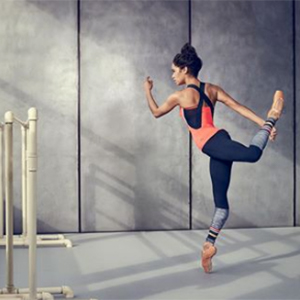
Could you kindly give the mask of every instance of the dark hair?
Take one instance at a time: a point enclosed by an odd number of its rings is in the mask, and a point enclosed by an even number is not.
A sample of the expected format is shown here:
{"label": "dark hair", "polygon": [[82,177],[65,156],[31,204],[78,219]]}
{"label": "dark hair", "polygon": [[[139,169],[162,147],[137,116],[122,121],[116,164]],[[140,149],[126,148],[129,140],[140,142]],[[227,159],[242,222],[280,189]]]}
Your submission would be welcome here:
{"label": "dark hair", "polygon": [[201,70],[202,66],[202,61],[200,57],[198,56],[196,51],[194,47],[188,43],[187,43],[182,47],[181,52],[176,55],[173,60],[174,65],[182,69],[186,66],[188,68],[188,72],[195,77],[197,77],[200,70]]}

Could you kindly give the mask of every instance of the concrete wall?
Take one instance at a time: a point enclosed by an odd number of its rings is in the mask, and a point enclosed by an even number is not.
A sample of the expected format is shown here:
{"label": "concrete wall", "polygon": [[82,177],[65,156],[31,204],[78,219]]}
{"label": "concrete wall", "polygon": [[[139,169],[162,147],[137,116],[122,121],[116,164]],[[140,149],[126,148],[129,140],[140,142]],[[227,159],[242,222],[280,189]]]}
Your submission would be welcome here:
{"label": "concrete wall", "polygon": [[[81,92],[78,96],[77,41],[77,0],[51,1],[8,0],[0,2],[0,114],[11,109],[24,120],[29,106],[36,106],[39,110],[39,189],[38,227],[40,232],[77,231],[80,226],[84,231],[174,229],[189,229],[189,139],[187,131],[176,110],[162,119],[155,120],[148,110],[142,87],[143,79],[150,74],[155,81],[154,94],[160,104],[176,88],[170,78],[170,66],[173,57],[188,39],[189,31],[188,1],[151,0],[147,1],[80,1],[81,42],[80,46],[81,80]],[[293,47],[292,0],[279,1],[192,1],[192,41],[205,63],[199,79],[220,85],[235,98],[263,116],[267,113],[274,91],[279,88],[284,90],[287,100],[293,99]],[[300,205],[299,180],[295,183],[293,173],[293,105],[288,104],[278,127],[278,142],[269,144],[261,161],[254,165],[235,163],[229,196],[232,212],[227,227],[270,226],[289,226],[293,224],[293,186],[297,185],[297,209]],[[192,153],[193,228],[206,228],[210,222],[213,206],[208,166],[209,159],[193,146]],[[256,126],[218,103],[215,117],[216,125],[227,129],[235,139],[247,145],[257,130]],[[15,199],[16,231],[20,233],[20,160],[17,156],[15,164]],[[77,111],[78,97],[80,97],[80,133],[81,157],[78,157],[78,126]],[[297,56],[297,112],[299,111],[299,60]],[[78,164],[81,164],[81,195],[78,194]],[[299,16],[296,20],[297,49],[299,49]],[[300,178],[299,151],[297,146],[297,178]],[[20,136],[16,129],[15,138],[17,155]],[[299,118],[297,114],[297,141],[300,137]],[[296,17],[300,12],[300,4],[296,1]],[[296,214],[300,225],[300,209]],[[82,223],[78,224],[80,210]]]}
{"label": "concrete wall", "polygon": [[[195,47],[199,50],[199,54],[203,57],[204,67],[200,75],[200,80],[212,82],[221,86],[238,101],[247,106],[264,118],[272,102],[273,94],[277,88],[283,90],[287,100],[287,106],[283,116],[277,126],[279,132],[277,141],[268,145],[261,160],[254,165],[239,163],[234,163],[230,190],[228,195],[231,208],[231,215],[226,227],[288,226],[293,224],[293,109],[292,101],[293,97],[293,62],[292,1],[192,1],[192,40]],[[193,228],[205,228],[209,224],[213,210],[213,205],[210,180],[208,168],[209,159],[193,147]],[[257,126],[218,103],[216,108],[215,121],[216,125],[229,131],[233,139],[241,142],[247,145],[257,130]]]}
{"label": "concrete wall", "polygon": [[175,87],[171,80],[171,65],[173,56],[188,39],[188,1],[81,1],[81,60],[82,64],[81,83],[81,141],[82,225],[83,231],[160,229],[185,229],[189,228],[188,133],[183,129],[178,110],[159,120],[154,119],[147,106],[142,86],[145,76],[150,75],[154,81],[154,93],[161,104]]}
{"label": "concrete wall", "polygon": [[[1,67],[0,84],[0,119],[3,120],[4,112],[11,110],[22,119],[26,120],[28,107],[35,106],[39,111],[38,138],[39,142],[38,199],[38,229],[43,232],[60,231],[77,231],[78,227],[77,139],[77,10],[76,1],[31,1],[14,0],[0,2],[0,63]],[[15,182],[14,191],[16,220],[15,224],[16,232],[20,232],[21,228],[20,173],[20,139],[18,126],[15,126]]]}

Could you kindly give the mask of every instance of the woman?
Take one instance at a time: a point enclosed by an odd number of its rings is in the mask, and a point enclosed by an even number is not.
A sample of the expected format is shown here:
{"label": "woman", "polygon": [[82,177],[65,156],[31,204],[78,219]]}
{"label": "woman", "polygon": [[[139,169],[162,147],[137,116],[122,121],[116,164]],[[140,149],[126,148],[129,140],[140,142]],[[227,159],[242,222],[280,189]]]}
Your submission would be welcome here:
{"label": "woman", "polygon": [[[230,180],[232,164],[234,161],[249,162],[255,162],[259,160],[266,145],[269,139],[274,140],[276,136],[276,130],[274,126],[282,112],[284,103],[283,94],[280,90],[275,92],[272,106],[269,110],[266,121],[260,118],[253,111],[237,102],[220,87],[209,83],[200,82],[197,78],[202,65],[202,61],[198,56],[194,48],[190,44],[185,44],[180,53],[175,56],[172,65],[172,69],[173,73],[172,78],[177,85],[186,85],[185,89],[176,92],[169,96],[167,100],[160,106],[158,106],[151,92],[153,86],[153,82],[148,76],[144,83],[144,87],[149,107],[153,115],[158,118],[168,113],[178,105],[180,108],[180,115],[186,123],[198,148],[210,157],[210,172],[212,183],[215,206],[215,210],[206,240],[203,246],[202,255],[202,267],[207,274],[212,271],[212,263],[211,261],[217,250],[215,246],[216,239],[224,225],[229,215],[229,209],[227,196]],[[261,128],[253,138],[249,147],[247,147],[231,139],[227,131],[216,128],[213,123],[213,115],[214,107],[217,101],[221,102],[248,119],[259,125]]]}

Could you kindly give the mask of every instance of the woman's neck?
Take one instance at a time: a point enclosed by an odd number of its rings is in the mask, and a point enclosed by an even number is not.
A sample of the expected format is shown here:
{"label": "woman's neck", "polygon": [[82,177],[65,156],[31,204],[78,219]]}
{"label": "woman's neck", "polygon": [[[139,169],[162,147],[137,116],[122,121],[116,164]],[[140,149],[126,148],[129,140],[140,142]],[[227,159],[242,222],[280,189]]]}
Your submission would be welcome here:
{"label": "woman's neck", "polygon": [[199,86],[200,82],[197,78],[194,77],[190,77],[185,80],[186,85],[194,84],[198,86]]}

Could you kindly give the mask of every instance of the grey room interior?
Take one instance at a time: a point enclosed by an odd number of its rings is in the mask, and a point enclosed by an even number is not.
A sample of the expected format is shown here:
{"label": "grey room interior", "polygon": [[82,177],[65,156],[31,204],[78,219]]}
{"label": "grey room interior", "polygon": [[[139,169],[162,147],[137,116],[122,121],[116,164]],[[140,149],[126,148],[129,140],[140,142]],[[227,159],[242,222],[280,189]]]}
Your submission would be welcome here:
{"label": "grey room interior", "polygon": [[[232,212],[226,228],[294,226],[300,224],[299,197],[299,141],[299,59],[297,55],[300,41],[300,5],[298,1],[191,1],[191,12],[188,1],[151,0],[147,1],[130,0],[114,1],[78,0],[48,1],[11,0],[0,2],[1,66],[0,91],[2,117],[8,109],[25,118],[28,107],[35,106],[39,111],[39,174],[38,197],[38,232],[85,232],[195,229],[208,228],[213,210],[213,204],[207,157],[192,145],[190,150],[189,135],[176,110],[162,119],[154,120],[148,109],[142,87],[143,79],[149,74],[155,81],[154,93],[160,103],[176,88],[172,82],[170,68],[173,57],[190,37],[204,63],[199,79],[220,85],[236,99],[262,116],[266,115],[275,89],[282,89],[286,97],[286,109],[278,125],[278,137],[276,143],[270,143],[261,161],[255,165],[235,164],[229,196]],[[215,122],[217,126],[228,129],[234,139],[247,144],[258,127],[219,104],[216,109]],[[15,129],[15,231],[21,232],[20,159],[17,155],[20,142],[19,132]]]}
{"label": "grey room interior", "polygon": [[[36,252],[36,287],[69,286],[77,299],[153,299],[226,300],[241,299],[299,299],[300,259],[300,197],[299,100],[300,0],[205,0],[0,0],[0,122],[4,121],[4,112],[11,110],[21,119],[26,120],[28,108],[34,106],[39,110],[38,133],[38,233],[66,233],[74,247],[37,247]],[[213,273],[205,274],[201,267],[201,244],[205,239],[214,209],[208,158],[193,144],[177,109],[157,121],[149,111],[143,89],[143,81],[149,74],[154,80],[154,95],[160,104],[177,88],[171,78],[171,64],[174,56],[188,40],[193,43],[204,63],[199,80],[217,84],[240,102],[264,117],[269,109],[275,90],[283,89],[286,106],[278,127],[277,142],[270,142],[261,160],[255,164],[234,164],[229,197],[231,212],[229,219],[217,242],[218,252],[214,259]],[[215,112],[215,126],[228,129],[233,138],[247,145],[259,127],[218,103]],[[21,137],[19,127],[14,128],[14,230],[16,234],[22,232],[21,183]],[[28,249],[15,247],[13,272],[15,288],[30,287]],[[0,246],[0,298],[5,300],[8,285],[8,251]]]}

